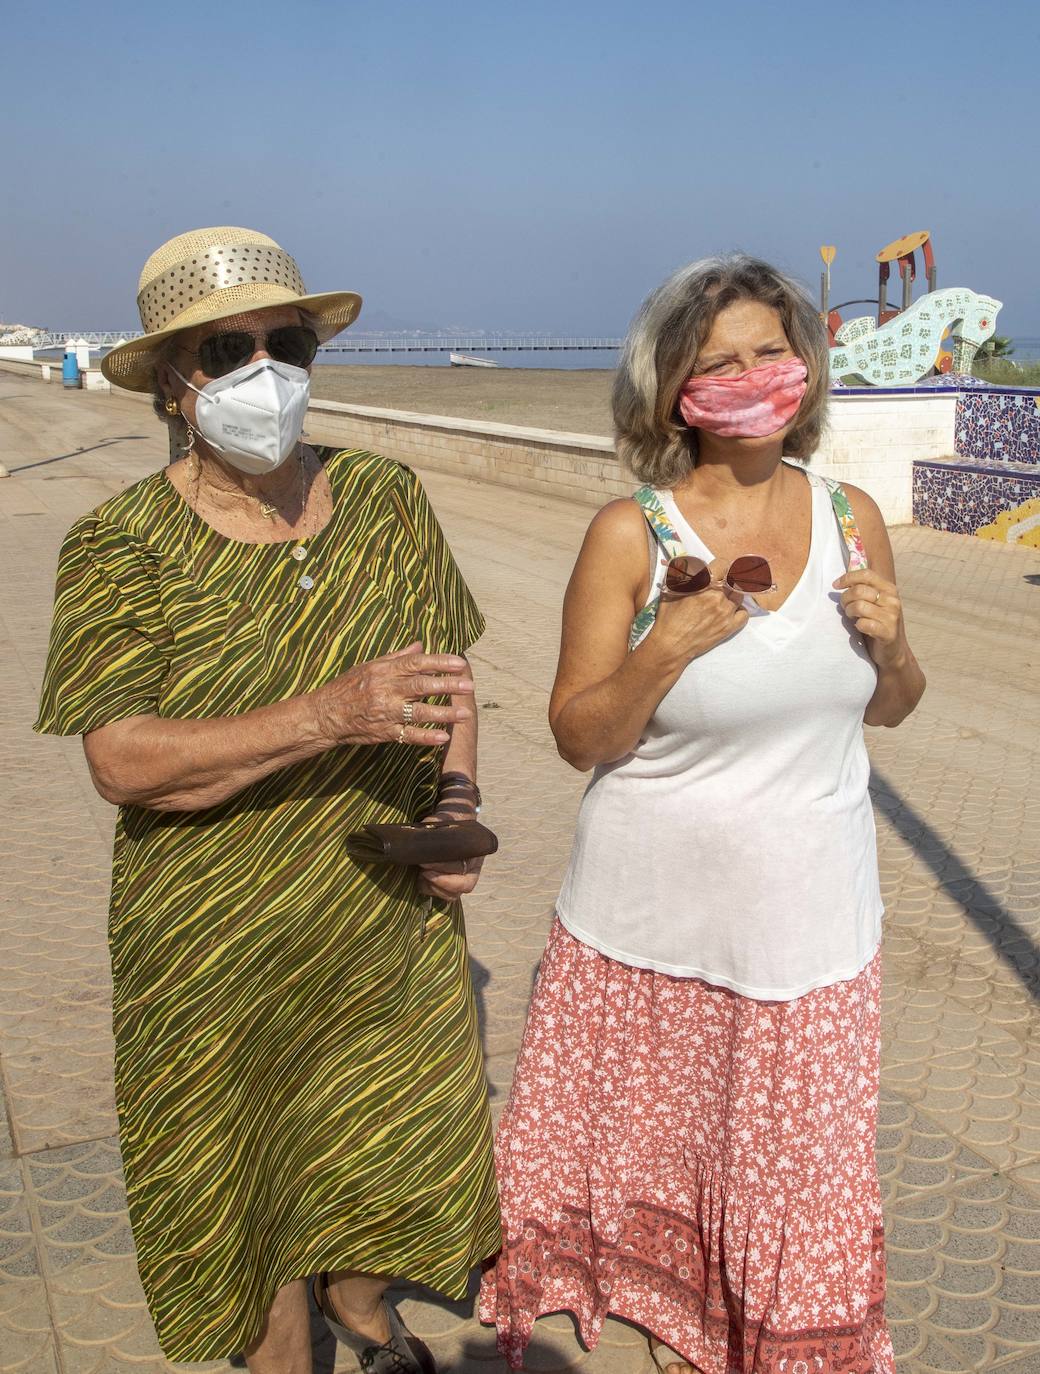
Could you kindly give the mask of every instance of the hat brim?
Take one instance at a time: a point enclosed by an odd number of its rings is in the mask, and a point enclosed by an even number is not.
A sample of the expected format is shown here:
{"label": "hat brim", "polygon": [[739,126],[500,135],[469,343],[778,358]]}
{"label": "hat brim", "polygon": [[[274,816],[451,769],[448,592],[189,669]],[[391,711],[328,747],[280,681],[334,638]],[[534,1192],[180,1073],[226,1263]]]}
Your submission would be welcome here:
{"label": "hat brim", "polygon": [[155,384],[155,369],[169,340],[175,335],[188,329],[243,313],[289,305],[305,311],[323,344],[346,328],[358,317],[363,299],[354,292],[338,292],[297,295],[285,287],[266,283],[252,283],[215,291],[184,311],[164,329],[150,333],[113,348],[101,359],[100,368],[104,377],[114,385],[139,392],[151,392]]}

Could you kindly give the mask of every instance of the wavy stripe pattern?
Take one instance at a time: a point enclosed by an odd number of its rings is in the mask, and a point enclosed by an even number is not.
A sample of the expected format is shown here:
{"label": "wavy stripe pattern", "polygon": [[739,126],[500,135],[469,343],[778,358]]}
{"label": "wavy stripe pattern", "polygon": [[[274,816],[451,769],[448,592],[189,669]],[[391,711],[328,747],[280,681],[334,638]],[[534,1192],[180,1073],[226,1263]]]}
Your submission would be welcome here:
{"label": "wavy stripe pattern", "polygon": [[[277,1286],[321,1269],[346,1268],[397,1275],[462,1298],[471,1266],[498,1248],[499,1228],[489,1116],[461,907],[444,905],[420,935],[420,900],[412,871],[354,865],[343,849],[344,834],[368,822],[413,819],[429,808],[437,787],[436,752],[386,745],[342,748],[278,772],[210,811],[173,814],[123,807],[117,824],[109,931],[113,970],[117,1099],[129,1204],[143,1283],[164,1353],[175,1362],[227,1358],[256,1337]],[[226,539],[196,517],[159,472],[75,523],[62,548],[49,658],[37,731],[69,735],[142,712],[178,718],[231,715],[316,687],[351,665],[420,640],[433,652],[465,652],[484,626],[414,473],[368,452],[325,455],[335,500],[333,518],[297,561],[290,544],[250,545]],[[298,587],[302,571],[315,579],[312,591]]]}

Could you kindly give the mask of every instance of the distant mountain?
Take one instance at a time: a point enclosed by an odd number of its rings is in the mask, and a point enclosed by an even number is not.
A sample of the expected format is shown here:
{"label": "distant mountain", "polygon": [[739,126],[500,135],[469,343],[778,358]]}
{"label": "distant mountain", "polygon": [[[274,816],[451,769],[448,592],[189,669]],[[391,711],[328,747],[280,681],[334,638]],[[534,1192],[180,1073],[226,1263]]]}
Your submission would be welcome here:
{"label": "distant mountain", "polygon": [[355,327],[362,332],[385,333],[437,333],[442,331],[442,327],[428,322],[407,321],[382,310],[363,307]]}
{"label": "distant mountain", "polygon": [[513,331],[489,330],[471,325],[455,323],[439,324],[426,321],[406,320],[380,309],[363,307],[355,328],[361,332],[372,333],[442,335],[477,335],[487,333],[508,333]]}

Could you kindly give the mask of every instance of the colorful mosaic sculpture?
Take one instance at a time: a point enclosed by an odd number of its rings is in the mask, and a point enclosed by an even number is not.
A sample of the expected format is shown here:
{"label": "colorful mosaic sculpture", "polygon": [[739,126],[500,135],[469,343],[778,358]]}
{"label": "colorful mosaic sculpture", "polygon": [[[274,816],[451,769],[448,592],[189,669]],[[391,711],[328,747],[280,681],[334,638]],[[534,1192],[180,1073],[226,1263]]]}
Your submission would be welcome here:
{"label": "colorful mosaic sculpture", "polygon": [[869,317],[861,317],[841,326],[838,345],[830,349],[830,369],[833,379],[854,376],[871,385],[886,386],[912,385],[934,368],[946,328],[950,328],[954,346],[954,371],[968,374],[979,347],[993,335],[1001,302],[965,288],[949,288],[930,292],[878,328]]}

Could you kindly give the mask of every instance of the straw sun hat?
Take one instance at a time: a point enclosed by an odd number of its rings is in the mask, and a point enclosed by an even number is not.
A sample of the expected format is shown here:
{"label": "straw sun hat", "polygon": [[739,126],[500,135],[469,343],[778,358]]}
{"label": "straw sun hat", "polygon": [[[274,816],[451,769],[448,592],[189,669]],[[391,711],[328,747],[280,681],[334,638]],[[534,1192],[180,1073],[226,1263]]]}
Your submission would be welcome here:
{"label": "straw sun hat", "polygon": [[101,361],[102,374],[112,383],[136,391],[152,391],[156,364],[160,360],[165,342],[178,331],[260,308],[288,304],[300,306],[312,323],[322,343],[348,326],[360,312],[361,297],[351,292],[307,294],[296,263],[271,237],[245,228],[223,226],[192,231],[172,238],[151,254],[141,273],[137,302],[145,335],[110,350]]}

